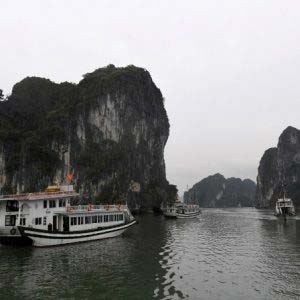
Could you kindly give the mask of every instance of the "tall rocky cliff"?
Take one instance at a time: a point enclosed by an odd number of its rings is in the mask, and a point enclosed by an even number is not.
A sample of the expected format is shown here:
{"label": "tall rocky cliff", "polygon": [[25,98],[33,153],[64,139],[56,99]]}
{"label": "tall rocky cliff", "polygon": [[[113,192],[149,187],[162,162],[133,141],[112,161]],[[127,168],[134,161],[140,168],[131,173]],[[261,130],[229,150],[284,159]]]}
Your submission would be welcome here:
{"label": "tall rocky cliff", "polygon": [[[86,74],[79,84],[63,83],[57,84],[47,79],[35,77],[28,77],[15,85],[7,101],[0,102],[0,193],[41,191],[54,181],[64,182],[68,173],[74,173],[75,187],[83,196],[95,199],[99,202],[115,201],[121,198],[129,197],[131,206],[139,205],[147,207],[158,206],[167,197],[170,187],[165,176],[164,149],[169,133],[169,124],[161,92],[154,84],[149,73],[145,69],[129,66],[121,69],[111,65]],[[129,189],[133,182],[141,192],[133,194]]]}
{"label": "tall rocky cliff", "polygon": [[240,206],[244,207],[249,206],[254,206],[255,193],[256,187],[255,183],[249,179],[242,180],[239,178],[230,178],[226,179],[223,175],[219,174],[215,174],[204,179],[194,185],[191,189],[184,193],[184,202],[189,203],[198,202],[200,206],[205,207],[235,207]]}
{"label": "tall rocky cliff", "polygon": [[282,185],[284,185],[287,191],[287,195],[291,197],[297,207],[300,207],[300,132],[298,129],[291,127],[287,127],[282,133],[279,138],[277,148],[271,148],[266,151],[260,161],[258,172],[257,181],[256,204],[257,207],[266,208],[274,207],[276,202],[279,197],[282,197]]}

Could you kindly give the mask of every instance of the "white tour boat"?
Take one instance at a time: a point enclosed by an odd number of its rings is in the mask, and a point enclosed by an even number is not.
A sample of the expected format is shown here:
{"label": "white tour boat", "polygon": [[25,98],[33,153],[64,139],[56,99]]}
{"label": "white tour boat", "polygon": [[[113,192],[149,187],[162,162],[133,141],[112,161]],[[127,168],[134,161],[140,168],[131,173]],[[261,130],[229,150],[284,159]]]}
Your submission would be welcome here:
{"label": "white tour boat", "polygon": [[281,216],[285,218],[287,216],[294,216],[296,215],[295,210],[295,208],[291,199],[285,197],[285,191],[283,194],[283,198],[278,199],[276,203],[274,215],[278,217],[280,217]]}
{"label": "white tour boat", "polygon": [[201,214],[201,211],[199,205],[193,204],[188,205],[188,204],[183,203],[179,202],[175,202],[175,204],[173,205],[167,206],[163,211],[165,217],[168,218],[194,218]]}
{"label": "white tour boat", "polygon": [[0,242],[9,243],[22,242],[31,241],[33,245],[38,247],[51,246],[82,242],[113,237],[120,235],[129,227],[136,223],[136,221],[126,205],[86,205],[72,206],[71,200],[75,200],[79,196],[73,189],[72,185],[56,186],[48,187],[45,192],[41,193],[15,194],[17,195],[0,196]]}

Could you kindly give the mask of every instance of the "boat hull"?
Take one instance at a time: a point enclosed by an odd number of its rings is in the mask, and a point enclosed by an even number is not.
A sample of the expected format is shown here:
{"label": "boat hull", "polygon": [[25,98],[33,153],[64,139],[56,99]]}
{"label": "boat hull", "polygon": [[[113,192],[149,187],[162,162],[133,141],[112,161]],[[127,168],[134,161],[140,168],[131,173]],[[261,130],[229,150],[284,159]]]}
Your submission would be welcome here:
{"label": "boat hull", "polygon": [[177,218],[182,219],[195,218],[201,214],[200,210],[199,212],[191,213],[182,214],[178,213],[177,216]]}
{"label": "boat hull", "polygon": [[194,218],[200,215],[201,213],[201,211],[197,212],[191,213],[180,214],[182,213],[164,213],[164,217],[166,218],[179,219],[183,219]]}
{"label": "boat hull", "polygon": [[32,240],[33,246],[38,247],[46,247],[77,243],[85,242],[115,237],[120,235],[129,227],[137,223],[135,219],[129,223],[110,228],[104,228],[93,230],[86,231],[82,232],[71,232],[67,233],[63,232],[51,232],[43,230],[39,230],[31,228],[19,226],[19,229],[22,235]]}
{"label": "boat hull", "polygon": [[176,213],[165,212],[164,215],[165,218],[173,218],[171,219],[177,218],[177,213],[175,212]]}
{"label": "boat hull", "polygon": [[12,227],[2,228],[0,230],[0,243],[4,245],[21,246],[25,245],[29,245],[33,242],[31,240],[26,237],[22,236],[20,232],[17,227],[13,226]]}

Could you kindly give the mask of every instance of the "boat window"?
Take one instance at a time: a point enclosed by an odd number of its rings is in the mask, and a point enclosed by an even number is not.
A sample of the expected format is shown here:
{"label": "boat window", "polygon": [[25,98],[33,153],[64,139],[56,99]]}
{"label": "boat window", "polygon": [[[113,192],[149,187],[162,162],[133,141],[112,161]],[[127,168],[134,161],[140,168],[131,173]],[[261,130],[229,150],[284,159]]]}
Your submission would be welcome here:
{"label": "boat window", "polygon": [[43,225],[46,225],[47,223],[47,217],[45,215],[43,218]]}
{"label": "boat window", "polygon": [[6,215],[5,218],[5,226],[15,226],[16,220],[16,216],[14,215]]}
{"label": "boat window", "polygon": [[26,224],[26,218],[20,218],[20,225],[21,225],[25,226]]}
{"label": "boat window", "polygon": [[104,222],[108,222],[108,215],[104,215]]}
{"label": "boat window", "polygon": [[123,214],[120,215],[120,219],[122,222],[123,218]]}
{"label": "boat window", "polygon": [[99,215],[98,218],[98,223],[102,223],[103,222],[103,218],[102,215]]}
{"label": "boat window", "polygon": [[9,212],[11,212],[18,211],[19,207],[19,205],[18,201],[13,200],[11,201],[7,201],[6,207],[6,211]]}
{"label": "boat window", "polygon": [[113,221],[113,215],[110,215],[109,217],[109,221]]}
{"label": "boat window", "polygon": [[85,216],[85,224],[90,224],[91,222],[91,217],[87,216],[86,218]]}
{"label": "boat window", "polygon": [[45,208],[47,208],[47,200],[45,200],[43,201],[44,207]]}
{"label": "boat window", "polygon": [[92,223],[97,223],[98,219],[97,216],[92,216]]}
{"label": "boat window", "polygon": [[66,205],[66,200],[64,199],[59,199],[59,207],[65,207]]}
{"label": "boat window", "polygon": [[49,207],[51,208],[55,208],[56,206],[56,200],[49,200]]}
{"label": "boat window", "polygon": [[83,217],[78,217],[78,225],[84,224],[83,223]]}
{"label": "boat window", "polygon": [[71,217],[71,225],[77,225],[77,217]]}
{"label": "boat window", "polygon": [[39,218],[35,218],[35,225],[41,225],[42,223],[42,219],[40,216]]}

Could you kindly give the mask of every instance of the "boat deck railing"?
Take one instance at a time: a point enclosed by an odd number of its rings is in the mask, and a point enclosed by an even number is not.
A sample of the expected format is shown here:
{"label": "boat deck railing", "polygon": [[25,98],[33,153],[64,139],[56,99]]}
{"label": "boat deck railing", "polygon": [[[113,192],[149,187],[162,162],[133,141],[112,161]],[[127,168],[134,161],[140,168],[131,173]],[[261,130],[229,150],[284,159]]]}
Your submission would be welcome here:
{"label": "boat deck railing", "polygon": [[277,202],[277,207],[293,207],[293,203],[292,205],[291,201],[286,201],[288,202]]}
{"label": "boat deck railing", "polygon": [[126,205],[97,205],[90,204],[86,205],[68,206],[67,205],[66,210],[68,213],[85,212],[94,212],[101,211],[110,212],[123,211],[128,208],[127,207]]}
{"label": "boat deck railing", "polygon": [[57,191],[55,192],[42,192],[26,193],[16,194],[4,195],[0,195],[0,200],[11,200],[9,199],[16,200],[22,200],[38,198],[44,197],[48,197],[60,195],[73,195],[75,196],[79,194],[74,191]]}

